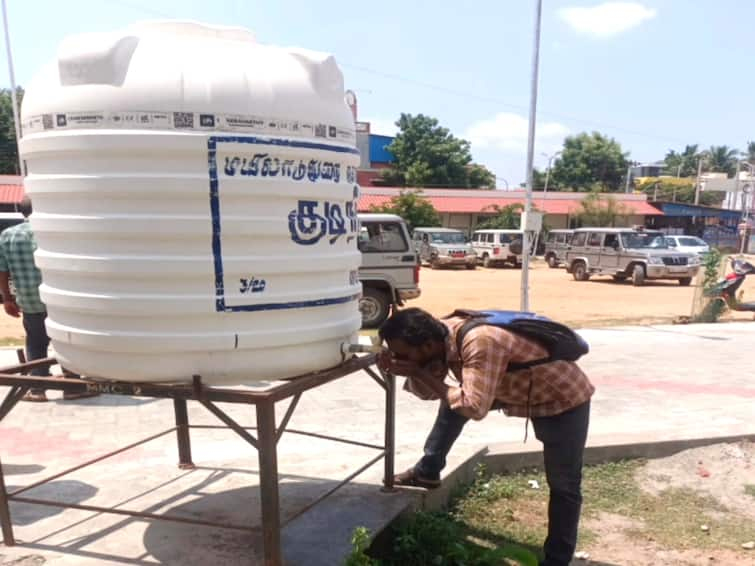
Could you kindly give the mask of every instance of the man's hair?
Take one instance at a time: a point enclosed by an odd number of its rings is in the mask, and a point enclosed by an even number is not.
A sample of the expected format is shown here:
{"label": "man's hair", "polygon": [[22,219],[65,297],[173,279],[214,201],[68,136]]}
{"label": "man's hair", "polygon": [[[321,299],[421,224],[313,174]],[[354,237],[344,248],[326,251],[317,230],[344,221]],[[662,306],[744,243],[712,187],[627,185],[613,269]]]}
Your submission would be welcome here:
{"label": "man's hair", "polygon": [[18,211],[22,213],[24,217],[29,217],[32,213],[32,205],[31,201],[28,196],[24,196],[23,200],[17,205]]}
{"label": "man's hair", "polygon": [[411,346],[419,346],[430,341],[443,342],[448,334],[448,328],[437,319],[422,309],[416,308],[409,308],[400,311],[393,315],[380,327],[379,334],[380,340],[392,340],[399,339]]}

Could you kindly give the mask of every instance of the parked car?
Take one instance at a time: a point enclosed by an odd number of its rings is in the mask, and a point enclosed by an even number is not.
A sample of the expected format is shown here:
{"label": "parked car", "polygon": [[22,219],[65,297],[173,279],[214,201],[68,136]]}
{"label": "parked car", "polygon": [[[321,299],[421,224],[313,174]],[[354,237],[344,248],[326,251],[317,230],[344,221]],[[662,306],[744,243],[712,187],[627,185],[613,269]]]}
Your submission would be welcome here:
{"label": "parked car", "polygon": [[522,248],[523,232],[519,230],[495,229],[481,229],[474,232],[472,238],[472,246],[476,253],[478,258],[485,267],[489,267],[508,263],[516,267],[521,267],[522,261]]}
{"label": "parked car", "polygon": [[665,279],[677,280],[681,286],[688,286],[697,274],[701,263],[699,255],[677,252],[668,247],[663,232],[649,231],[624,228],[584,228],[575,230],[566,253],[566,264],[567,272],[572,274],[575,280],[586,281],[593,275],[611,275],[617,283],[631,278],[633,285],[642,286],[646,279],[658,280]]}
{"label": "parked car", "polygon": [[702,256],[710,252],[710,247],[707,242],[698,237],[681,235],[667,235],[666,239],[668,246],[676,251],[697,254]]}
{"label": "parked car", "polygon": [[362,253],[362,265],[359,270],[359,278],[363,287],[363,291],[360,306],[364,328],[376,328],[389,316],[392,304],[402,305],[406,301],[420,296],[419,281],[419,263],[417,255],[411,246],[411,242],[407,225],[400,216],[388,214],[358,214],[361,226],[358,243],[359,249]]}
{"label": "parked car", "polygon": [[477,256],[468,238],[462,231],[448,228],[433,228],[419,227],[414,229],[412,236],[415,250],[419,255],[420,263],[426,263],[434,269],[444,266],[464,266],[468,269],[476,269],[477,263]]}
{"label": "parked car", "polygon": [[545,244],[544,257],[549,267],[556,268],[565,262],[567,249],[572,237],[574,230],[560,229],[550,230],[547,236]]}

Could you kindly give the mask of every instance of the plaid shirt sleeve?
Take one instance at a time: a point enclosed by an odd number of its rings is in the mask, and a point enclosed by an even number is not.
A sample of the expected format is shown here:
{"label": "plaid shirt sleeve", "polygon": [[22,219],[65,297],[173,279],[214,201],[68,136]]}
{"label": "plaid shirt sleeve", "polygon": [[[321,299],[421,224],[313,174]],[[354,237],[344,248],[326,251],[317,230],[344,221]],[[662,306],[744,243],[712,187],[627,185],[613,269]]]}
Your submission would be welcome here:
{"label": "plaid shirt sleeve", "polygon": [[[512,347],[511,341],[494,340],[493,336],[488,327],[479,327],[469,331],[464,337],[461,354],[462,363],[461,372],[461,384],[457,387],[451,387],[448,392],[447,398],[450,408],[474,420],[481,420],[490,410],[496,398],[499,378],[505,374]],[[509,332],[504,335],[510,336]]]}
{"label": "plaid shirt sleeve", "polygon": [[4,230],[0,235],[0,272],[9,272],[10,270],[8,262],[6,249],[7,245],[7,237]]}

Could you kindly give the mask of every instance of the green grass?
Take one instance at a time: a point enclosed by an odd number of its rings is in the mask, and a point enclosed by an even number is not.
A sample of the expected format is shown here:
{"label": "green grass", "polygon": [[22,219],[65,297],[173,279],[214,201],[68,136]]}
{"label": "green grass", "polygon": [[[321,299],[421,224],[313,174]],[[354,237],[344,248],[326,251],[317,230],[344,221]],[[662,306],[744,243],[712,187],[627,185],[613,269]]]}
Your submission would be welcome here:
{"label": "green grass", "polygon": [[745,485],[745,493],[750,496],[755,497],[755,485],[753,484],[747,484],[749,485]]}
{"label": "green grass", "polygon": [[[624,534],[638,540],[654,539],[661,547],[677,549],[694,548],[739,548],[741,535],[749,529],[750,520],[726,509],[713,499],[688,489],[670,488],[656,496],[643,491],[635,478],[638,470],[644,465],[643,461],[635,460],[585,467],[583,481],[583,519],[596,519],[604,512],[630,519],[635,526]],[[509,475],[499,475],[486,479],[479,479],[456,504],[456,517],[470,529],[493,540],[505,540],[528,546],[540,546],[546,534],[548,490],[542,471]],[[587,546],[598,541],[598,535],[587,528],[584,521],[580,530],[580,546]],[[542,486],[538,490],[528,487],[528,481],[534,479]],[[755,497],[755,485],[745,487],[746,493]],[[700,527],[705,523],[711,528],[706,534]]]}

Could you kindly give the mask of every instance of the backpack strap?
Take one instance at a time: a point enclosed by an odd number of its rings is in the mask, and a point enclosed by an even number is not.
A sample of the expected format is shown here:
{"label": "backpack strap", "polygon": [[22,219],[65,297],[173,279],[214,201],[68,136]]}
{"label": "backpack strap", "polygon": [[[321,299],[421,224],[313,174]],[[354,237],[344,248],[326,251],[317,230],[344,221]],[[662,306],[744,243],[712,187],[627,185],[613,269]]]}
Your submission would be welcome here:
{"label": "backpack strap", "polygon": [[[483,315],[477,311],[465,311],[459,310],[454,312],[451,316],[465,316],[457,313],[476,313],[476,315],[463,323],[457,332],[456,337],[456,345],[459,358],[462,359],[462,350],[463,340],[467,333],[478,326],[488,325]],[[507,365],[507,370],[513,372],[529,369],[535,366],[546,364],[554,361],[551,356],[527,362],[509,362]],[[512,332],[517,335],[516,331],[508,327],[492,325]]]}

